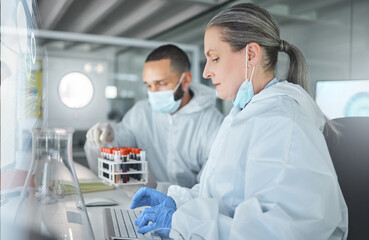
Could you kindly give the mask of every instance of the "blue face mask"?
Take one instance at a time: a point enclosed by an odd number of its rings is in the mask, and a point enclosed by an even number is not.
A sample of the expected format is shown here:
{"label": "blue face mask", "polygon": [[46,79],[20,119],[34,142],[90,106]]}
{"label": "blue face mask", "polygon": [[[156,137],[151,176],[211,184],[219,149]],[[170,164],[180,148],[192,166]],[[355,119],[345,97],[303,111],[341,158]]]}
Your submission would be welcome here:
{"label": "blue face mask", "polygon": [[236,97],[233,101],[233,103],[234,107],[243,108],[244,108],[247,103],[251,101],[252,97],[254,96],[254,92],[252,83],[252,79],[255,67],[254,65],[252,71],[250,78],[250,80],[248,80],[247,76],[247,72],[248,52],[248,44],[246,47],[246,68],[245,79],[238,91]]}
{"label": "blue face mask", "polygon": [[181,84],[184,74],[183,72],[182,74],[179,81],[174,90],[160,91],[154,92],[148,91],[148,93],[149,101],[153,110],[162,113],[172,113],[176,111],[179,107],[182,101],[182,98],[178,100],[175,100],[174,95],[175,92]]}

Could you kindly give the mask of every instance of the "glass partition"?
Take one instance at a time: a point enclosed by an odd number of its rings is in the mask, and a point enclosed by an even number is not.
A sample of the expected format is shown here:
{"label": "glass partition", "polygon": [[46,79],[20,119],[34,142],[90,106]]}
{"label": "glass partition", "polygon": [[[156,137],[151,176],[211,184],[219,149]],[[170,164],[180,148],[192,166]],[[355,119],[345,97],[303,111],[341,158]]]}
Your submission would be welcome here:
{"label": "glass partition", "polygon": [[[307,1],[296,1],[288,0],[278,1],[260,0],[252,2],[267,9],[277,21],[280,27],[281,38],[298,47],[302,52],[306,59],[308,67],[308,74],[310,93],[315,98],[316,81],[323,80],[345,80],[350,79],[354,80],[369,79],[369,68],[366,67],[369,60],[369,28],[366,26],[369,21],[369,1],[365,0],[331,0],[323,1],[319,0]],[[209,10],[206,14],[202,14],[178,26],[170,31],[167,31],[155,37],[154,40],[168,40],[179,41],[200,46],[200,74],[205,64],[205,58],[203,52],[203,38],[205,26],[213,16],[222,10],[234,4],[248,2],[240,0],[238,1],[232,1],[224,5],[220,8]],[[288,61],[286,54],[280,53],[276,73],[279,79],[284,79],[287,71]],[[227,114],[232,104],[226,101],[218,100],[218,107],[225,114]],[[208,84],[209,80],[200,78],[201,83]]]}

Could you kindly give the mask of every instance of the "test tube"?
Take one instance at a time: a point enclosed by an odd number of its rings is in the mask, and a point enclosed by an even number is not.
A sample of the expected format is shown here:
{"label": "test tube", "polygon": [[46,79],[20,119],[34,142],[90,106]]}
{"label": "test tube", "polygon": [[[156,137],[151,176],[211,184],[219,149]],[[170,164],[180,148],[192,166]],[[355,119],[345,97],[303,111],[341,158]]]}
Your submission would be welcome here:
{"label": "test tube", "polygon": [[120,150],[113,150],[114,156],[114,161],[117,162],[121,162],[121,157]]}

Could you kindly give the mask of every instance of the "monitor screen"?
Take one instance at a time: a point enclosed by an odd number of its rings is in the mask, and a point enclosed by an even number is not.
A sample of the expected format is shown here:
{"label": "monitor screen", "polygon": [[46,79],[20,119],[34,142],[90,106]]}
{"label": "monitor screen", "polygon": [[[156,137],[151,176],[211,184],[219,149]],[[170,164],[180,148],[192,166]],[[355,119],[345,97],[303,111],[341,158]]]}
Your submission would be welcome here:
{"label": "monitor screen", "polygon": [[328,81],[317,81],[316,86],[316,96],[315,98],[316,102],[326,116],[331,119],[343,117],[365,116],[369,116],[369,80],[332,80]]}

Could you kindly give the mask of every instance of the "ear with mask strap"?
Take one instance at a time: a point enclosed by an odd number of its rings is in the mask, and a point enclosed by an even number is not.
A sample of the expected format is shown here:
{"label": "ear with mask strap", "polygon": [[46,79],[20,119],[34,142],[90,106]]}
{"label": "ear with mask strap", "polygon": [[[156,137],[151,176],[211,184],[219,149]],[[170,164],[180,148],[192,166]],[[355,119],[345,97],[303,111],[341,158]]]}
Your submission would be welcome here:
{"label": "ear with mask strap", "polygon": [[245,75],[245,79],[239,89],[237,93],[236,97],[233,101],[234,108],[235,107],[243,109],[247,103],[251,101],[252,97],[254,96],[254,92],[252,82],[252,78],[254,73],[255,67],[254,65],[251,73],[250,80],[250,82],[247,77],[248,66],[247,68],[248,58],[248,44],[246,47],[246,61],[245,68],[246,66]]}

